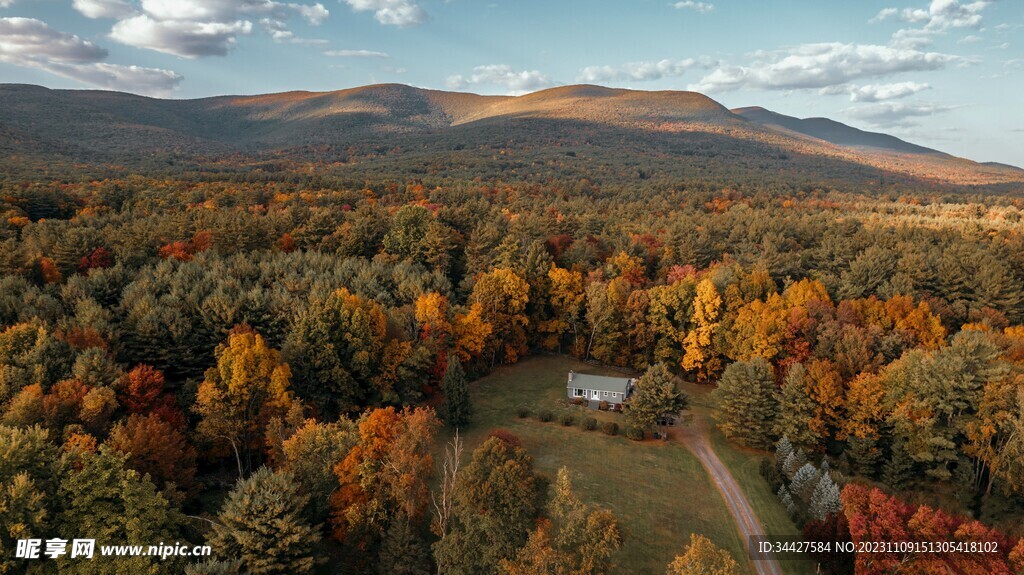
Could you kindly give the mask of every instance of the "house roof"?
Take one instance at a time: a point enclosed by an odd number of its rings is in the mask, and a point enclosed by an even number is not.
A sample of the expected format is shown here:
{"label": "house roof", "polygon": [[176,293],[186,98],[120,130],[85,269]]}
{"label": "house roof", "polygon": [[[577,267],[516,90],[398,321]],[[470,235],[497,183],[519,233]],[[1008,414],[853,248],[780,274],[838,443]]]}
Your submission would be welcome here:
{"label": "house roof", "polygon": [[626,392],[630,382],[630,378],[621,378],[578,373],[572,373],[572,381],[567,383],[567,388],[575,388],[622,393]]}

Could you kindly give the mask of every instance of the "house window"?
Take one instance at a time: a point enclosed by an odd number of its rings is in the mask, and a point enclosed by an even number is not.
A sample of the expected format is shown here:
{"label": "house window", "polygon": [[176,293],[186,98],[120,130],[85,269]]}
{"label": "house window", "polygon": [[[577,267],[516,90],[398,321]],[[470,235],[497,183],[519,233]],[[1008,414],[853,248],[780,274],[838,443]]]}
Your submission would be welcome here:
{"label": "house window", "polygon": [[585,396],[585,390],[584,390],[580,388],[575,388],[574,391],[574,396],[577,397],[581,397]]}
{"label": "house window", "polygon": [[606,398],[609,394],[609,392],[605,391],[604,390],[603,394]]}
{"label": "house window", "polygon": [[618,394],[616,392],[612,392],[611,395],[612,398],[617,398]]}

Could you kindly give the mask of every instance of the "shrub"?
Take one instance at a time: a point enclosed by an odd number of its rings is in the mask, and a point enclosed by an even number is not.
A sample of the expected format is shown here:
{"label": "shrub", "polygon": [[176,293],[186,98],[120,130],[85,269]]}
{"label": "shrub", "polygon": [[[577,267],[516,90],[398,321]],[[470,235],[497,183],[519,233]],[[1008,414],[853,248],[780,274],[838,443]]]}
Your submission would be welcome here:
{"label": "shrub", "polygon": [[495,428],[490,431],[487,438],[496,438],[513,447],[522,447],[522,442],[520,438],[509,430],[502,428]]}
{"label": "shrub", "polygon": [[566,413],[561,415],[559,419],[560,423],[564,426],[569,426],[573,425],[575,418],[570,414]]}
{"label": "shrub", "polygon": [[549,410],[545,409],[540,411],[538,415],[539,420],[543,422],[550,422],[553,418],[553,413]]}
{"label": "shrub", "polygon": [[582,419],[581,426],[584,430],[589,431],[594,431],[597,427],[597,420],[592,417],[586,417]]}
{"label": "shrub", "polygon": [[599,409],[603,411],[607,411],[609,409],[609,405],[607,401],[603,400],[599,402]]}
{"label": "shrub", "polygon": [[612,436],[617,435],[619,428],[618,424],[614,422],[606,422],[602,424],[602,431],[606,434]]}
{"label": "shrub", "polygon": [[521,419],[529,417],[530,413],[530,411],[527,407],[523,406],[525,407],[519,407],[517,410],[517,417]]}
{"label": "shrub", "polygon": [[571,403],[578,406],[583,405],[586,401],[584,398],[580,397],[576,397],[571,400]]}
{"label": "shrub", "polygon": [[644,439],[645,435],[643,428],[633,426],[626,429],[625,434],[629,439],[636,441],[640,441]]}

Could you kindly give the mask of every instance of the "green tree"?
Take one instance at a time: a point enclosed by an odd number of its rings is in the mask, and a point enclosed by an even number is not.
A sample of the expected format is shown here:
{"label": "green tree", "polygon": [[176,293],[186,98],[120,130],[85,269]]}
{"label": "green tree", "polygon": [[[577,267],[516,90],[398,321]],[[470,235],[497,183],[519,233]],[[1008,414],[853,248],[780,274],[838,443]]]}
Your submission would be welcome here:
{"label": "green tree", "polygon": [[720,427],[727,437],[747,446],[765,449],[771,446],[778,406],[776,397],[771,365],[763,358],[757,357],[750,361],[739,361],[729,365],[723,373],[714,394],[720,419]]}
{"label": "green tree", "polygon": [[607,510],[590,508],[573,493],[568,468],[559,469],[555,485],[554,495],[548,509],[550,520],[542,520],[531,533],[526,544],[518,551],[514,559],[506,559],[501,562],[502,571],[510,575],[553,574],[592,575],[604,575],[610,570],[612,556],[621,546],[621,536],[616,518]]}
{"label": "green tree", "polygon": [[[137,545],[149,546],[160,542],[182,541],[182,516],[157,489],[147,476],[127,467],[127,457],[102,445],[97,453],[82,453],[74,465],[80,469],[67,473],[60,484],[57,495],[62,504],[62,509],[55,521],[60,537],[67,539],[80,538],[85,534],[96,539],[98,544]],[[57,560],[61,573],[86,574],[112,574],[125,575],[178,573],[182,570],[181,560],[173,558],[162,560],[158,557],[95,557],[90,561],[74,560],[66,555]]]}
{"label": "green tree", "polygon": [[817,412],[815,403],[808,394],[805,370],[802,364],[797,363],[790,366],[778,395],[778,414],[774,426],[774,434],[782,436],[786,436],[792,444],[809,449],[816,448],[821,438],[810,428],[809,423]]}
{"label": "green tree", "polygon": [[688,397],[678,390],[673,380],[673,376],[665,364],[660,362],[648,368],[637,381],[632,395],[625,409],[626,420],[631,426],[648,431],[652,429],[663,416],[677,414],[688,406]]}
{"label": "green tree", "polygon": [[448,575],[492,575],[497,572],[502,559],[511,559],[526,542],[528,534],[534,526],[538,511],[539,481],[533,470],[533,460],[524,449],[497,437],[491,437],[473,452],[471,463],[460,471],[455,491],[455,499],[448,535],[434,546],[435,560],[441,573]]}
{"label": "green tree", "polygon": [[304,520],[302,513],[308,499],[301,492],[292,475],[286,472],[274,472],[264,466],[246,479],[240,479],[225,501],[209,542],[219,557],[237,559],[243,564],[245,573],[255,575],[281,575],[311,573],[314,566],[313,547],[320,539],[319,533]]}
{"label": "green tree", "polygon": [[472,413],[466,375],[457,357],[453,354],[449,359],[441,384],[445,399],[445,420],[451,427],[461,427],[469,423]]}

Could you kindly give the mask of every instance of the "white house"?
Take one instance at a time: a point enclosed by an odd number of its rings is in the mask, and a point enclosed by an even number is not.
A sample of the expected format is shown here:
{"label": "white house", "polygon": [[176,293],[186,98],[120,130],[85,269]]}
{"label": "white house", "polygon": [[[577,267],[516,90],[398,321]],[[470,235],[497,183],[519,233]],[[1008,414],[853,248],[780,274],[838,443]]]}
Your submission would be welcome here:
{"label": "white house", "polygon": [[610,407],[619,406],[628,398],[634,387],[636,380],[632,378],[621,378],[578,373],[569,370],[567,386],[567,397],[571,399],[582,398],[588,401],[588,406],[597,409],[602,401],[606,402]]}

